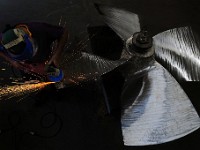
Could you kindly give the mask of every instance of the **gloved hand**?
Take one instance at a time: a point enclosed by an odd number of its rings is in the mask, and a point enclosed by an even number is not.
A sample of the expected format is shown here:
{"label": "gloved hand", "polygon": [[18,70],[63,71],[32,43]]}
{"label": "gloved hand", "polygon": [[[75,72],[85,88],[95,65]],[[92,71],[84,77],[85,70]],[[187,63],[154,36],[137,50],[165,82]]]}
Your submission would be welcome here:
{"label": "gloved hand", "polygon": [[56,66],[52,64],[50,65],[47,64],[45,67],[45,70],[49,81],[54,82],[59,82],[63,80],[64,75],[62,70],[56,67],[54,67]]}
{"label": "gloved hand", "polygon": [[50,64],[52,65],[46,64],[45,67],[46,74],[52,76],[59,76],[60,72],[60,70],[59,69],[54,66],[56,65]]}

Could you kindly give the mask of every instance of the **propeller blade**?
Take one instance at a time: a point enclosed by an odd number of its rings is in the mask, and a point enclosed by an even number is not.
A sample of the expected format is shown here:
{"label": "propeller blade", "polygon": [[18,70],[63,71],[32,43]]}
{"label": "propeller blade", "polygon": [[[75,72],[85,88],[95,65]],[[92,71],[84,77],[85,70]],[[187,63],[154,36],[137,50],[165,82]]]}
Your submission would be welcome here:
{"label": "propeller blade", "polygon": [[126,62],[128,60],[122,60],[122,59],[115,61],[105,59],[95,55],[90,54],[83,52],[80,53],[71,57],[70,56],[70,60],[66,60],[62,65],[61,67],[64,73],[64,82],[71,83],[76,83],[74,84],[84,81],[91,80],[97,78],[106,73],[112,70]]}
{"label": "propeller blade", "polygon": [[141,71],[140,75],[141,76],[137,75],[138,78],[131,78],[126,82],[125,87],[122,93],[122,113],[121,117],[122,131],[123,136],[124,144],[128,146],[139,146],[159,144],[181,138],[182,137],[196,130],[200,127],[200,120],[198,115],[196,111],[188,97],[178,83],[165,68],[160,65],[159,63],[155,62],[154,65],[148,68]]}
{"label": "propeller blade", "polygon": [[156,59],[168,69],[178,80],[193,81],[200,81],[200,60],[199,41],[196,40],[194,35],[190,27],[180,27],[182,28],[177,28],[165,31],[165,32],[160,33],[153,37],[154,40],[155,52]]}
{"label": "propeller blade", "polygon": [[109,7],[104,5],[95,4],[96,7],[100,14],[103,15],[104,18],[107,25],[111,27],[123,40],[127,40],[133,33],[141,31],[140,30],[140,25],[138,15],[128,11],[120,9],[114,8]]}

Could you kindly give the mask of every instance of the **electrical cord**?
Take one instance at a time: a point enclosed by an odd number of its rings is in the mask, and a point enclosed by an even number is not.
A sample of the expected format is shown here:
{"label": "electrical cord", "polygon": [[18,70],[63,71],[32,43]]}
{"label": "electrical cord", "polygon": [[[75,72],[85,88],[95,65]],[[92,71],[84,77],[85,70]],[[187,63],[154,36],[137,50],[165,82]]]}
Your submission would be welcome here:
{"label": "electrical cord", "polygon": [[[22,142],[25,136],[32,136],[45,139],[48,139],[56,137],[60,132],[63,126],[63,122],[61,117],[56,113],[56,107],[55,109],[54,107],[53,111],[48,112],[43,114],[41,117],[40,121],[40,125],[41,129],[49,129],[57,125],[56,130],[53,134],[49,135],[47,135],[43,134],[38,131],[31,130],[27,129],[26,131],[19,134],[17,134],[17,130],[22,123],[22,118],[20,114],[16,111],[12,112],[8,117],[8,122],[10,127],[5,129],[0,129],[0,136],[9,132],[14,132],[14,136],[13,138],[15,150],[21,150],[22,146],[21,148],[23,142]],[[53,119],[50,123],[46,124],[45,119],[46,119],[50,116],[51,117],[52,115]],[[18,137],[17,139],[17,135],[19,135]],[[55,105],[53,106],[55,107]]]}
{"label": "electrical cord", "polygon": [[[52,138],[58,135],[63,126],[63,124],[62,120],[60,116],[54,112],[49,112],[47,113],[46,113],[42,116],[40,121],[40,125],[43,129],[47,129],[53,127],[56,123],[57,122],[59,121],[60,124],[57,130],[54,134],[50,135],[43,135],[36,131],[29,131],[29,134],[32,136],[36,136],[41,138],[45,138],[47,139]],[[47,117],[49,115],[52,114],[54,117],[53,121],[49,125],[45,125],[44,123],[45,117]]]}

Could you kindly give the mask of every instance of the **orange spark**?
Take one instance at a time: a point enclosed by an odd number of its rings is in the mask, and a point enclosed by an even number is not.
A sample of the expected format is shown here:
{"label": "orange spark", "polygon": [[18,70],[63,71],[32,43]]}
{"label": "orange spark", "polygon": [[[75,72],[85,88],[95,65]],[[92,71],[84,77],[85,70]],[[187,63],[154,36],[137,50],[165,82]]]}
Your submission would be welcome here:
{"label": "orange spark", "polygon": [[42,82],[40,83],[32,84],[28,84],[18,85],[10,86],[2,87],[0,90],[0,100],[4,100],[9,99],[15,97],[23,96],[29,94],[36,92],[53,83],[55,82]]}

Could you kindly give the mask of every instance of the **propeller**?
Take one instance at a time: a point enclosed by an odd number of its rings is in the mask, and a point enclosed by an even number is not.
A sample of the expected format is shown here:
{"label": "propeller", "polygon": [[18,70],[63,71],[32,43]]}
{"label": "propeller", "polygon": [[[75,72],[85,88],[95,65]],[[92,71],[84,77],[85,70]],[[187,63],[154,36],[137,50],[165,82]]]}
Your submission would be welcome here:
{"label": "propeller", "polygon": [[171,71],[177,72],[178,76],[182,77],[186,80],[198,80],[198,74],[199,51],[189,28],[188,27],[178,28],[163,32],[151,38],[144,30],[140,31],[140,27],[138,15],[122,9],[114,8],[103,5],[95,4],[96,8],[103,17],[108,26],[110,27],[124,40],[125,44],[121,57],[128,59],[127,67],[122,71],[125,77],[125,82],[122,90],[121,99],[122,108],[121,119],[121,125],[124,143],[126,146],[138,146],[160,144],[178,139],[196,130],[200,127],[200,119],[194,107],[186,94],[177,81],[157,60],[168,64],[168,68],[171,68]]}
{"label": "propeller", "polygon": [[133,33],[141,31],[140,30],[140,26],[139,19],[138,15],[128,11],[114,8],[103,5],[95,4],[96,7],[98,11],[103,17],[104,18],[106,23],[124,40],[127,40]]}
{"label": "propeller", "polygon": [[78,84],[81,82],[85,82],[89,80],[92,80],[97,79],[104,74],[109,72],[121,65],[125,63],[128,60],[122,59],[115,61],[110,60],[100,57],[96,55],[91,54],[84,52],[79,52],[77,53],[67,54],[67,57],[71,59],[68,59],[64,58],[62,62],[61,67],[64,73],[64,77],[63,82],[65,84]]}
{"label": "propeller", "polygon": [[200,60],[199,41],[195,37],[191,27],[181,27],[179,28],[171,29],[158,34],[153,37],[154,41],[155,53],[156,58],[162,63],[164,63],[166,67],[178,80],[191,81],[200,81]]}
{"label": "propeller", "polygon": [[[144,72],[140,74],[138,78],[132,78],[126,81],[126,87],[123,92],[122,95],[123,104],[122,109],[121,121],[122,125],[122,131],[124,139],[124,144],[131,146],[148,145],[159,144],[177,139],[182,137],[198,129],[200,125],[200,120],[198,115],[188,97],[178,83],[165,68],[155,61],[153,65]],[[125,99],[123,98],[127,98],[126,91],[134,91],[133,86],[136,82],[136,80],[141,80],[142,85],[138,93],[133,96],[129,96],[129,99]],[[123,101],[125,100],[127,101],[123,103]]]}

